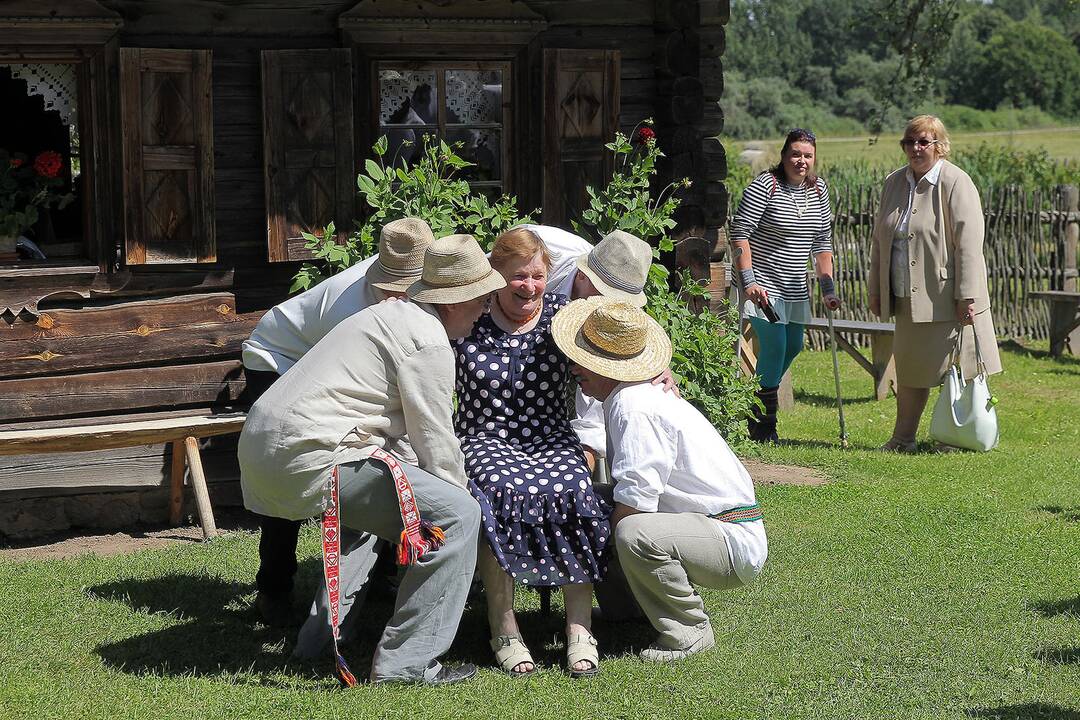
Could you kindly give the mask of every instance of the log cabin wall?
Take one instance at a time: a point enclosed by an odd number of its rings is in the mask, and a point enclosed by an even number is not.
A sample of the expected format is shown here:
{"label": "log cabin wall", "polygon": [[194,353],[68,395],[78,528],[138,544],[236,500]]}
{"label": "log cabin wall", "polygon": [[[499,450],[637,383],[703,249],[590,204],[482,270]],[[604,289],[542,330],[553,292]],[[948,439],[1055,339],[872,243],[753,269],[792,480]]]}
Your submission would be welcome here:
{"label": "log cabin wall", "polygon": [[[22,269],[0,275],[0,299],[8,311],[0,320],[0,406],[0,425],[35,417],[50,418],[225,403],[236,400],[243,389],[238,346],[265,309],[285,298],[297,262],[269,262],[264,146],[263,51],[353,48],[353,66],[361,77],[366,56],[356,51],[338,19],[360,6],[379,7],[394,3],[349,0],[240,2],[220,0],[99,0],[96,4],[122,21],[98,71],[121,79],[121,56],[139,55],[131,49],[209,51],[212,176],[167,157],[166,166],[212,186],[212,246],[195,237],[185,263],[142,266],[134,262],[149,243],[127,231],[120,192],[133,192],[120,171],[121,151],[103,159],[97,175],[116,190],[117,200],[94,219],[112,241],[101,248],[99,268],[79,266],[45,278]],[[680,243],[680,264],[704,265],[726,210],[723,153],[714,137],[723,126],[716,101],[722,88],[720,65],[728,0],[528,0],[516,4],[540,19],[522,25],[538,29],[516,56],[517,111],[511,189],[527,210],[544,204],[545,127],[553,118],[544,114],[544,52],[554,50],[604,51],[617,60],[617,127],[628,133],[642,118],[655,117],[660,144],[669,156],[661,182],[688,175],[694,182],[680,215],[680,236],[705,239]],[[89,526],[113,527],[165,518],[170,456],[165,446],[74,454],[0,457],[0,538]],[[234,439],[213,439],[203,459],[215,500],[238,501]],[[370,85],[361,80],[355,86],[356,160],[362,159],[372,136]],[[95,130],[122,144],[120,104],[95,96],[103,120]],[[505,0],[456,0],[457,5],[491,7]],[[451,14],[456,2],[435,4]],[[201,57],[196,51],[189,61],[196,70]],[[142,67],[156,57],[142,52]]]}

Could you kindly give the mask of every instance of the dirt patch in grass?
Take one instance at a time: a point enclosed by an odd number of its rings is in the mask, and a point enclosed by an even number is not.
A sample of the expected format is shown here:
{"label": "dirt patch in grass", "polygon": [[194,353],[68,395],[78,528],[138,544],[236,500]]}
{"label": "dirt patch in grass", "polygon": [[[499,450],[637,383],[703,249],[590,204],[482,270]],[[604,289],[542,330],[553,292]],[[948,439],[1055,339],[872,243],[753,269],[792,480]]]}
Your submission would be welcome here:
{"label": "dirt patch in grass", "polygon": [[[195,543],[203,541],[202,529],[197,525],[173,527],[158,526],[108,534],[86,534],[75,531],[23,541],[14,541],[10,545],[0,548],[0,558],[11,560],[35,560],[62,559],[87,554],[106,556],[126,554],[145,549],[164,547],[176,543]],[[215,510],[215,521],[220,532],[253,528],[257,527],[248,513],[238,509]]]}
{"label": "dirt patch in grass", "polygon": [[[203,541],[201,528],[196,525],[175,527],[158,527],[107,534],[84,534],[72,532],[25,541],[18,541],[6,547],[0,547],[0,558],[11,560],[36,560],[61,559],[87,554],[106,556],[130,553],[145,549],[164,547],[176,543],[194,543]],[[818,470],[802,466],[770,464],[752,460],[743,460],[744,464],[756,484],[762,486],[787,485],[816,486],[828,482],[828,478]],[[256,528],[251,516],[240,510],[215,511],[215,518],[220,532]]]}
{"label": "dirt patch in grass", "polygon": [[824,474],[817,470],[803,466],[770,464],[752,460],[744,460],[743,463],[756,484],[764,486],[785,485],[805,485],[813,486],[825,484],[829,480]]}

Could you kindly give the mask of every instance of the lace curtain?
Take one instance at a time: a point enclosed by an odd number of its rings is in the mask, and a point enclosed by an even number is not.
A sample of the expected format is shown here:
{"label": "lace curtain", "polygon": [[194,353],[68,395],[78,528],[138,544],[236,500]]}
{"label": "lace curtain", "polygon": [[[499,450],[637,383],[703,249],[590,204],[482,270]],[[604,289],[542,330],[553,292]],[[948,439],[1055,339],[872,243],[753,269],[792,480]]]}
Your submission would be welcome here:
{"label": "lace curtain", "polygon": [[43,97],[46,109],[58,112],[65,125],[76,126],[77,74],[73,64],[13,64],[8,66],[13,76],[27,82],[29,94]]}

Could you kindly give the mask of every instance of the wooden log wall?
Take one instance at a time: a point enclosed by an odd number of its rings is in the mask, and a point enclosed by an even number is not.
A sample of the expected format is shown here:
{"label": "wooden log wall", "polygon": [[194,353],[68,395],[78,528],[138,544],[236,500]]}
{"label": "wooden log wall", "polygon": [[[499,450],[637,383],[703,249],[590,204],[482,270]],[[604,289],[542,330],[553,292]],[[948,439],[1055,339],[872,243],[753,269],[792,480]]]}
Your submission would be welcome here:
{"label": "wooden log wall", "polygon": [[[354,6],[357,0],[317,0],[300,4],[290,0],[99,0],[123,18],[119,46],[211,50],[216,263],[116,269],[107,275],[86,268],[44,277],[32,272],[5,273],[0,283],[0,423],[233,401],[243,387],[238,360],[240,345],[264,310],[285,298],[297,264],[267,262],[260,52],[269,49],[316,49],[342,46],[337,17]],[[542,48],[616,49],[621,55],[620,127],[627,133],[645,117],[666,117],[661,139],[672,149],[672,169],[695,179],[693,234],[698,235],[724,211],[715,201],[718,166],[696,160],[705,137],[720,132],[718,109],[709,105],[720,92],[718,60],[727,0],[521,0],[548,22],[525,54],[530,87],[540,88]],[[60,457],[9,457],[0,459],[0,499],[75,492],[80,487],[123,489],[133,485],[159,486],[168,481],[168,448],[157,446]],[[543,121],[538,112],[517,121],[527,129],[522,146],[537,154],[523,161],[539,168]],[[237,477],[229,439],[215,439],[213,445],[221,448],[206,469],[218,479]],[[539,205],[539,177],[517,190],[526,209]],[[657,48],[663,39],[671,57],[658,59]],[[700,67],[713,73],[709,79],[697,77]]]}

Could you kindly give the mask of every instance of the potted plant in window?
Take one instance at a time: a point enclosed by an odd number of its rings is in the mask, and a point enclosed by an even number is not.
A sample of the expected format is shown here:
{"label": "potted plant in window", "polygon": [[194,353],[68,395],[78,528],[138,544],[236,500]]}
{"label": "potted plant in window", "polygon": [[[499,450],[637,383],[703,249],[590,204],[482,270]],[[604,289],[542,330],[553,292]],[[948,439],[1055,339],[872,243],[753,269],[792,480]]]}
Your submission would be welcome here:
{"label": "potted plant in window", "polygon": [[30,162],[28,157],[21,153],[12,153],[0,147],[0,258],[13,256],[16,252],[16,242],[20,234],[32,227],[39,217],[39,209],[50,207],[63,208],[74,199],[71,194],[62,194],[57,190],[65,183],[62,176],[63,158],[59,153],[49,150],[41,152]]}

